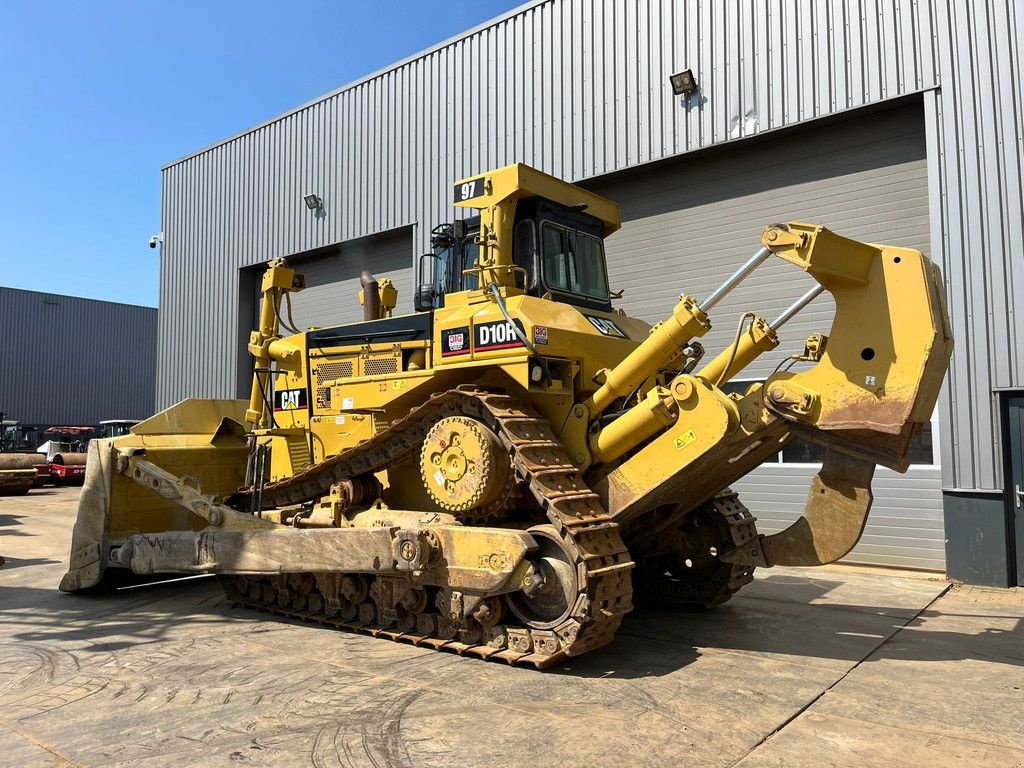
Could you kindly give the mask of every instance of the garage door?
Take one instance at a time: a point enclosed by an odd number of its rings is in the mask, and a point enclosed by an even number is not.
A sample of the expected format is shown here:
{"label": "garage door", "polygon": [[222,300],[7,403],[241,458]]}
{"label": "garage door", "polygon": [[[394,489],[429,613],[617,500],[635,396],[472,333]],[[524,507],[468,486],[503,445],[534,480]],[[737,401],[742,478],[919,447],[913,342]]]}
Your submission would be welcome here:
{"label": "garage door", "polygon": [[[909,246],[929,252],[928,196],[922,109],[919,101],[898,108],[860,114],[680,158],[589,182],[588,187],[621,203],[624,227],[607,241],[612,290],[625,289],[620,307],[651,322],[663,319],[683,292],[702,299],[758,249],[764,225],[792,220],[815,222],[856,239]],[[935,570],[945,569],[937,435],[934,424],[914,451],[915,464],[904,476],[879,468],[874,484],[875,500],[864,538],[847,560],[854,562]],[[765,532],[779,531],[795,519],[802,508],[817,456],[795,447],[775,462],[757,469],[735,486]],[[802,272],[774,258],[764,265],[712,312],[713,329],[703,340],[710,358],[730,342],[741,314],[749,308],[772,319],[815,283]],[[835,307],[827,293],[783,329],[781,346],[743,372],[744,379],[762,380],[787,356],[800,350],[808,333],[828,330]]]}

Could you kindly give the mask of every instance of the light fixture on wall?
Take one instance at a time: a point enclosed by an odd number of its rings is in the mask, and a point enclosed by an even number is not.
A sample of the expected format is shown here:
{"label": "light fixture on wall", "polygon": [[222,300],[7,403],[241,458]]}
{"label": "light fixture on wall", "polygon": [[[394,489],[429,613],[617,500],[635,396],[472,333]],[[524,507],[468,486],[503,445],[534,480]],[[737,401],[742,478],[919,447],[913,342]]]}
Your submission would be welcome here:
{"label": "light fixture on wall", "polygon": [[681,72],[670,75],[669,79],[674,95],[688,95],[697,91],[698,85],[690,69],[686,69]]}
{"label": "light fixture on wall", "polygon": [[323,206],[323,202],[321,198],[315,194],[311,193],[304,195],[303,199],[308,209],[315,211],[321,209]]}

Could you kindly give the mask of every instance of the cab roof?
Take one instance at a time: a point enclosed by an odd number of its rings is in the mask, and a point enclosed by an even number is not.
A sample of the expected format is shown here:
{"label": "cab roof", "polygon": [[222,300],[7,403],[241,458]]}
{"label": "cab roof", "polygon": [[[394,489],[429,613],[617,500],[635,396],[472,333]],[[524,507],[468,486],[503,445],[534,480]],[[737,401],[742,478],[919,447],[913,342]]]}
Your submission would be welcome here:
{"label": "cab roof", "polygon": [[540,197],[573,208],[578,208],[602,222],[605,237],[616,231],[621,227],[620,210],[618,204],[569,182],[557,178],[522,163],[517,163],[457,181],[454,186],[454,204],[459,207],[482,209],[490,207],[510,198],[521,199]]}

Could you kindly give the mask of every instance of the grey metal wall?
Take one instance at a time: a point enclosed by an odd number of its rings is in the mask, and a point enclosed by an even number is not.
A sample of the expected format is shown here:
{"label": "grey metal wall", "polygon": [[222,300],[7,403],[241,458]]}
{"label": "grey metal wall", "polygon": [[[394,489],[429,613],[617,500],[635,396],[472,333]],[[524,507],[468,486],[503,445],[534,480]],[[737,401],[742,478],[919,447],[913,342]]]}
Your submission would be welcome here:
{"label": "grey metal wall", "polygon": [[[173,163],[164,170],[164,198],[158,403],[163,405],[188,394],[232,395],[236,365],[226,339],[236,336],[237,267],[407,225],[415,225],[417,250],[425,247],[430,226],[450,218],[449,184],[460,176],[519,160],[570,179],[585,179],[924,90],[926,96],[932,253],[944,265],[957,344],[944,420],[954,428],[944,444],[943,481],[949,488],[1001,488],[997,419],[992,387],[1024,387],[1023,320],[1013,306],[1024,294],[1021,178],[1022,71],[1020,44],[1024,14],[1014,2],[927,0],[547,0],[533,3],[231,139]],[[666,75],[691,66],[701,86],[700,96],[687,101],[671,96]],[[324,197],[325,215],[316,218],[301,203],[307,190]]]}
{"label": "grey metal wall", "polygon": [[956,346],[950,371],[946,417],[952,421],[951,438],[943,446],[944,485],[960,489],[997,489],[1003,486],[998,404],[992,388],[1024,388],[1024,257],[1024,207],[1022,203],[1022,167],[1024,163],[1024,100],[1021,89],[1024,67],[1021,46],[1024,41],[1024,4],[1013,1],[937,3],[935,53],[941,89],[926,95],[932,193],[933,245],[942,258]]}
{"label": "grey metal wall", "polygon": [[75,425],[92,425],[101,420],[119,418],[145,418],[153,413],[155,388],[157,309],[9,288],[0,288],[0,326],[3,330],[3,350],[0,354],[0,409],[8,418],[28,423]]}

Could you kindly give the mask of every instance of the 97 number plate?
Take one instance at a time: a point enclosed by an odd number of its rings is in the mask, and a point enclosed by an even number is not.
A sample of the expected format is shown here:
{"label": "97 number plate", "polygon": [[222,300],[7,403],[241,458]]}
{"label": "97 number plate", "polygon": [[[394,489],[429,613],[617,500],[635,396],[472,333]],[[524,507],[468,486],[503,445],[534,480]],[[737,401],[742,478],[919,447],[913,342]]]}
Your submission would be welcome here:
{"label": "97 number plate", "polygon": [[454,185],[454,203],[464,202],[483,195],[485,191],[484,188],[484,177],[474,179],[458,184]]}

